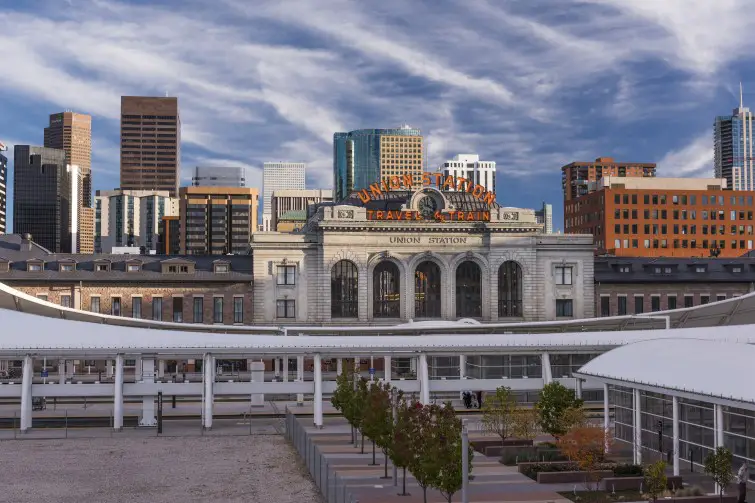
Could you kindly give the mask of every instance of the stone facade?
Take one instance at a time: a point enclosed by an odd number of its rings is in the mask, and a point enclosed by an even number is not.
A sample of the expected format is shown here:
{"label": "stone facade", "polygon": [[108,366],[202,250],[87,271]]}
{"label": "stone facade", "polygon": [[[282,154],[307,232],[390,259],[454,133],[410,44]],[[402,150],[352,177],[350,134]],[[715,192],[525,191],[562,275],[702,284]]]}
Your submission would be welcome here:
{"label": "stone facade", "polygon": [[[440,208],[452,208],[454,202],[447,200],[447,193],[424,189],[411,194],[400,208],[401,216],[412,215],[410,220],[375,220],[371,209],[353,204],[322,206],[301,232],[296,234],[263,233],[253,236],[251,244],[254,263],[254,322],[263,324],[363,324],[390,323],[419,319],[415,314],[415,271],[422,262],[429,261],[440,267],[441,320],[454,320],[460,318],[457,308],[457,294],[465,293],[456,285],[457,269],[468,260],[480,268],[482,298],[481,321],[533,321],[556,320],[556,300],[572,300],[572,318],[594,317],[594,294],[592,237],[580,235],[546,235],[536,220],[534,210],[491,207],[489,221],[441,221],[416,217],[420,211],[419,199],[429,196],[437,198]],[[341,260],[351,261],[358,270],[358,301],[357,316],[352,318],[332,318],[331,313],[331,276],[334,266]],[[374,317],[375,268],[384,261],[395,263],[399,272],[400,315],[394,318]],[[505,261],[515,261],[522,269],[522,317],[508,318],[499,316],[499,272]],[[283,266],[295,268],[294,284],[278,284],[277,271]],[[280,318],[277,308],[278,301],[295,301],[294,318]],[[569,284],[556,285],[556,267],[572,269]]]}

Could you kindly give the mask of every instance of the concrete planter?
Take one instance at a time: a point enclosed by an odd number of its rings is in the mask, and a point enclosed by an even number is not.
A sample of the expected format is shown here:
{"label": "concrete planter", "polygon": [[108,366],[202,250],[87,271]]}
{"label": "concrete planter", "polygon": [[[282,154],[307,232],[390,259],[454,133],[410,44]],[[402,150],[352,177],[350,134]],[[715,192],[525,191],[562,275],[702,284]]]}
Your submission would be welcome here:
{"label": "concrete planter", "polygon": [[[639,491],[640,487],[644,485],[644,477],[610,477],[603,479],[604,489],[607,491],[619,491],[634,490]],[[679,489],[683,487],[681,476],[669,476],[667,479],[667,486],[668,490]]]}
{"label": "concrete planter", "polygon": [[537,474],[537,482],[543,484],[570,483],[584,483],[589,481],[600,480],[613,476],[613,470],[601,470],[589,474],[583,471],[542,472]]}
{"label": "concrete planter", "polygon": [[[719,495],[705,495],[701,496],[695,496],[685,497],[671,498],[671,500],[665,500],[668,501],[682,502],[697,503],[720,503],[720,499]],[[735,503],[738,501],[738,497],[735,495],[723,495],[723,503]],[[659,503],[663,499],[659,498]]]}
{"label": "concrete planter", "polygon": [[560,465],[558,466],[567,465],[574,465],[574,463],[569,461],[556,461],[552,462],[547,462],[543,463],[535,462],[524,462],[517,465],[519,473],[526,473],[529,467],[535,465]]}

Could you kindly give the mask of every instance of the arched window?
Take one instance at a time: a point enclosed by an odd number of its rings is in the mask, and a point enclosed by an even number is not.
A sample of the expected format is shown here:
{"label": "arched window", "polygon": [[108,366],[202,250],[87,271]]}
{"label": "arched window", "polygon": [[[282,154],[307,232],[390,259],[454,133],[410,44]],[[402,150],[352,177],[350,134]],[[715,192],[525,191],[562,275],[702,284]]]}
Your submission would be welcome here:
{"label": "arched window", "polygon": [[456,268],[456,315],[458,318],[471,317],[482,317],[482,290],[481,269],[474,261],[464,261]]}
{"label": "arched window", "polygon": [[348,260],[341,260],[334,265],[331,272],[331,318],[354,318],[358,317],[358,273],[357,266],[352,262]]}
{"label": "arched window", "polygon": [[400,318],[400,273],[396,264],[387,260],[380,263],[375,269],[373,275],[373,317],[378,318]]}
{"label": "arched window", "polygon": [[420,318],[441,318],[441,271],[439,266],[435,263],[431,261],[425,261],[418,265],[415,271],[415,317]]}
{"label": "arched window", "polygon": [[522,271],[521,267],[517,262],[511,261],[505,261],[499,269],[498,278],[499,306],[499,317],[522,317],[523,309],[522,303],[523,299],[522,288]]}

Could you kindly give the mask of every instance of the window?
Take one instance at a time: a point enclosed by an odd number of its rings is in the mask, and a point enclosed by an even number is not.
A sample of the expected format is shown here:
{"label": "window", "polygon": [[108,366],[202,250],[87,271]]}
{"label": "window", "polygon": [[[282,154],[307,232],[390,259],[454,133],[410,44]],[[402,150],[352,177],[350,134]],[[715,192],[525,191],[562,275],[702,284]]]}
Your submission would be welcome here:
{"label": "window", "polygon": [[193,297],[193,323],[203,323],[203,297]]}
{"label": "window", "polygon": [[732,269],[732,273],[741,273],[742,271],[742,267],[740,266],[733,266]]}
{"label": "window", "polygon": [[74,264],[61,264],[60,267],[60,271],[63,272],[73,272],[74,270]]}
{"label": "window", "polygon": [[162,321],[163,318],[162,313],[162,297],[153,297],[152,302],[152,319],[158,321]]}
{"label": "window", "polygon": [[701,306],[710,302],[710,296],[708,295],[702,295],[700,296],[700,300]]}
{"label": "window", "polygon": [[121,316],[121,298],[119,297],[112,297],[111,302],[111,314],[114,316]]}
{"label": "window", "polygon": [[601,317],[609,317],[610,315],[610,297],[606,296],[601,296],[600,301],[601,299],[601,308],[600,306]]}
{"label": "window", "polygon": [[356,318],[358,315],[358,273],[357,266],[352,262],[348,260],[342,260],[333,265],[331,272],[331,318]]}
{"label": "window", "polygon": [[556,266],[555,270],[556,276],[556,285],[572,285],[572,266]]}
{"label": "window", "polygon": [[141,319],[142,317],[142,297],[132,297],[132,318]]}
{"label": "window", "polygon": [[91,297],[90,302],[90,311],[93,313],[100,313],[100,297]]}
{"label": "window", "polygon": [[691,295],[685,295],[684,298],[684,307],[686,308],[693,307],[694,305],[694,297]]}
{"label": "window", "polygon": [[292,265],[278,265],[277,268],[277,285],[295,285],[295,273],[296,267]]}
{"label": "window", "polygon": [[71,296],[69,295],[61,295],[61,306],[64,307],[70,308],[72,307],[71,302]]}
{"label": "window", "polygon": [[30,272],[38,272],[42,271],[42,265],[37,263],[29,263],[31,264],[27,264],[27,270]]}
{"label": "window", "polygon": [[224,323],[223,310],[223,297],[213,297],[213,323]]}
{"label": "window", "polygon": [[657,312],[661,310],[660,305],[660,296],[656,295],[652,295],[654,296],[651,296],[651,311],[653,312]]}
{"label": "window", "polygon": [[137,272],[141,269],[140,268],[139,264],[128,264],[127,267],[127,271],[130,272]]}
{"label": "window", "polygon": [[699,266],[695,266],[695,272],[698,273],[705,273],[706,271],[706,270],[705,266],[697,265]]}
{"label": "window", "polygon": [[108,265],[104,264],[97,264],[95,267],[95,271],[99,272],[108,271],[109,269]]}
{"label": "window", "polygon": [[183,297],[173,297],[173,322],[183,322]]}
{"label": "window", "polygon": [[717,302],[726,300],[727,297],[726,294],[717,294],[716,299]]}
{"label": "window", "polygon": [[556,299],[556,317],[573,317],[573,299]]}
{"label": "window", "polygon": [[295,318],[295,301],[287,299],[278,299],[277,302],[276,316],[279,318]]}
{"label": "window", "polygon": [[641,296],[635,296],[634,299],[634,314],[643,314],[644,312],[644,297],[640,295]]}
{"label": "window", "polygon": [[522,272],[521,266],[517,262],[511,261],[505,261],[499,269],[499,317],[518,317],[522,316],[522,303],[523,295]]}
{"label": "window", "polygon": [[228,273],[229,269],[228,264],[216,264],[215,267],[214,272],[217,273]]}
{"label": "window", "polygon": [[618,302],[618,315],[622,316],[627,314],[627,297],[625,296],[620,296],[617,298]]}
{"label": "window", "polygon": [[669,295],[667,298],[667,309],[669,310],[673,310],[677,308],[677,297],[674,295]]}
{"label": "window", "polygon": [[48,301],[48,296],[45,294],[39,294],[38,293],[37,298],[43,301]]}
{"label": "window", "polygon": [[234,316],[233,323],[243,323],[244,319],[243,318],[243,297],[234,297]]}
{"label": "window", "polygon": [[620,265],[618,268],[618,272],[623,273],[630,273],[631,271],[631,266],[627,265]]}

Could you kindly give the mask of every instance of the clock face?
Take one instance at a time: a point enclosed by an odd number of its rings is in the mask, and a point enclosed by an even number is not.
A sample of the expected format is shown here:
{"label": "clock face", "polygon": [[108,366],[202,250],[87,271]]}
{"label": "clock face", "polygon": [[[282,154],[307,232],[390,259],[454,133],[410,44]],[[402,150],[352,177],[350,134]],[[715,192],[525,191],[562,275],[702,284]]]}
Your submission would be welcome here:
{"label": "clock face", "polygon": [[418,203],[418,209],[420,213],[423,217],[428,218],[434,215],[438,208],[438,204],[434,198],[430,196],[424,196]]}

